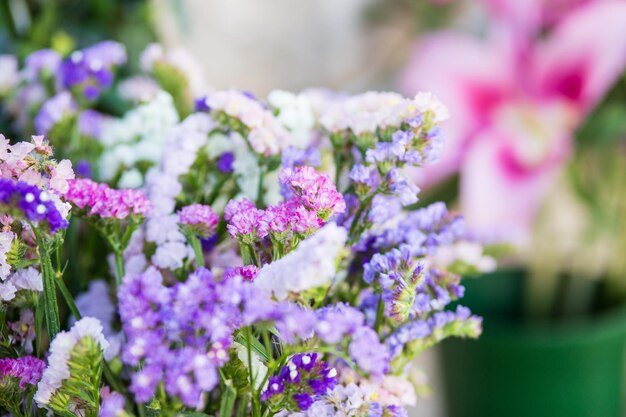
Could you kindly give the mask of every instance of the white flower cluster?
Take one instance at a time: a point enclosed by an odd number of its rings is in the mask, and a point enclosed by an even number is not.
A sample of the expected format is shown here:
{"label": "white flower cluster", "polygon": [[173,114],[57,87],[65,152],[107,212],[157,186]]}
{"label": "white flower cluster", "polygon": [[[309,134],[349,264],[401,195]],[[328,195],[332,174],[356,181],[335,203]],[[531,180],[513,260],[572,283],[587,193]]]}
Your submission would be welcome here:
{"label": "white flower cluster", "polygon": [[369,415],[368,410],[368,404],[372,399],[373,392],[369,389],[359,386],[354,383],[350,383],[346,385],[338,385],[324,397],[314,402],[308,410],[299,412],[280,411],[275,417],[335,417],[339,416],[354,417]]}
{"label": "white flower cluster", "polygon": [[84,337],[91,337],[98,343],[103,351],[107,349],[109,344],[105,339],[102,333],[102,325],[97,319],[90,317],[85,317],[80,320],[68,331],[57,334],[50,346],[50,354],[48,358],[48,366],[44,372],[42,378],[38,384],[36,393],[34,398],[38,405],[44,407],[49,403],[53,395],[62,385],[64,380],[69,379],[71,375],[68,364],[72,350]]}
{"label": "white flower cluster", "polygon": [[111,180],[121,168],[126,170],[121,177],[119,186],[125,188],[135,188],[142,185],[142,175],[135,167],[138,162],[143,161],[158,163],[162,157],[166,139],[170,130],[180,121],[172,98],[168,93],[160,91],[153,100],[130,111],[122,118],[105,121],[101,141],[106,149],[100,160],[100,175],[103,180]]}
{"label": "white flower cluster", "polygon": [[36,268],[31,267],[23,269],[19,269],[4,282],[0,284],[0,299],[3,301],[11,301],[19,290],[28,290],[42,292],[43,290],[43,282],[41,273]]}
{"label": "white flower cluster", "polygon": [[16,57],[12,55],[0,55],[0,96],[4,94],[14,88],[19,83],[20,79],[18,68],[18,62]]}
{"label": "white flower cluster", "polygon": [[291,144],[291,140],[289,132],[279,123],[271,112],[263,106],[263,104],[246,94],[236,90],[226,90],[213,93],[208,96],[205,101],[206,105],[213,111],[221,111],[229,116],[237,119],[250,129],[247,139],[254,151],[258,153],[266,156],[278,154],[280,151]]}
{"label": "white flower cluster", "polygon": [[450,118],[450,114],[448,109],[435,95],[430,92],[420,92],[414,97],[413,101],[419,111],[423,113],[430,112],[434,115],[434,122],[439,123],[446,120]]}
{"label": "white flower cluster", "polygon": [[304,93],[296,94],[282,90],[274,90],[269,94],[267,99],[270,105],[279,110],[279,112],[276,118],[285,128],[289,130],[292,136],[292,141],[291,146],[303,149],[310,145],[312,130],[315,125],[315,117],[308,95]]}
{"label": "white flower cluster", "polygon": [[114,330],[111,324],[115,321],[116,306],[114,305],[108,292],[108,287],[106,281],[102,280],[95,280],[90,283],[87,291],[77,296],[75,300],[76,306],[83,316],[92,317],[100,321],[103,335],[109,343],[108,347],[104,352],[104,356],[106,360],[110,360],[119,354],[123,340],[123,334]]}
{"label": "white flower cluster", "polygon": [[456,263],[461,263],[465,266],[475,268],[477,272],[493,272],[496,268],[496,260],[492,257],[484,254],[482,245],[476,242],[466,241],[460,241],[453,244],[440,246],[431,260],[435,266],[444,270],[450,269],[451,266]]}
{"label": "white flower cluster", "polygon": [[[207,143],[208,134],[216,125],[207,114],[193,114],[169,132],[165,147],[166,151],[160,165],[150,170],[146,178],[146,186],[147,194],[153,204],[153,209],[148,216],[145,225],[145,239],[157,244],[157,249],[151,260],[157,267],[175,270],[183,265],[183,259],[192,254],[191,249],[186,243],[185,237],[180,231],[178,225],[178,217],[175,212],[176,197],[183,191],[178,177],[188,172],[196,159],[198,151]],[[140,254],[127,253],[128,258]]]}
{"label": "white flower cluster", "polygon": [[258,275],[253,282],[255,286],[272,292],[277,299],[281,300],[287,297],[288,292],[301,292],[313,288],[329,285],[336,274],[337,259],[347,240],[347,231],[334,223],[329,223],[300,243],[296,249],[280,259],[261,268]]}
{"label": "white flower cluster", "polygon": [[395,126],[400,126],[403,122],[416,117],[428,111],[434,113],[434,121],[439,122],[448,118],[448,110],[436,97],[429,93],[418,93],[414,99],[408,99],[397,93],[381,92],[366,92],[366,93],[345,98],[338,98],[335,103],[328,106],[328,110],[320,114],[320,123],[327,131],[334,132],[350,129],[357,135],[365,133],[374,133],[377,127],[384,128]]}
{"label": "white flower cluster", "polygon": [[0,232],[0,279],[5,280],[9,275],[11,271],[11,267],[7,261],[7,253],[11,250],[13,241],[15,234],[9,231]]}

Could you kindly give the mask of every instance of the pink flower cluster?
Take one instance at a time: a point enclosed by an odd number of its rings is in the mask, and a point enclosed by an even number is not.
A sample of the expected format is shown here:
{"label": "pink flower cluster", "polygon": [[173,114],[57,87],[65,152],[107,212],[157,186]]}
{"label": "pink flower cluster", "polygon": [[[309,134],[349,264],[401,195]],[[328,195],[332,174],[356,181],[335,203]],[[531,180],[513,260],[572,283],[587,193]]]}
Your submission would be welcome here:
{"label": "pink flower cluster", "polygon": [[42,136],[32,136],[32,142],[21,141],[11,145],[9,140],[0,133],[0,176],[25,182],[53,192],[60,195],[66,193],[68,189],[68,181],[75,177],[71,161],[67,160],[62,160],[58,163],[52,159],[52,149],[46,139]]}
{"label": "pink flower cluster", "polygon": [[273,155],[277,154],[289,144],[290,140],[289,134],[276,120],[271,111],[249,94],[235,90],[228,90],[224,91],[219,91],[211,94],[205,99],[203,104],[212,112],[222,112],[228,116],[237,119],[249,129],[247,140],[254,151],[265,156]]}
{"label": "pink flower cluster", "polygon": [[152,209],[152,204],[140,190],[126,189],[116,190],[103,183],[98,183],[88,179],[77,179],[69,181],[69,189],[64,199],[81,209],[90,208],[87,215],[105,218],[124,219],[129,216],[144,216]]}
{"label": "pink flower cluster", "polygon": [[253,282],[258,274],[258,268],[254,265],[239,266],[241,267],[230,268],[224,271],[224,279],[231,279],[238,276],[242,278],[246,281]]}
{"label": "pink flower cluster", "polygon": [[27,384],[36,385],[41,378],[46,365],[44,362],[37,358],[32,356],[23,356],[25,357],[0,359],[0,381],[5,377],[10,377],[18,379],[20,388],[24,389]]}
{"label": "pink flower cluster", "polygon": [[202,236],[209,236],[214,232],[219,220],[219,216],[214,212],[210,206],[199,204],[194,204],[183,207],[178,213],[180,225],[191,226],[196,233]]}
{"label": "pink flower cluster", "polygon": [[245,236],[262,239],[270,234],[282,234],[290,232],[305,234],[322,227],[332,215],[344,212],[346,208],[345,201],[328,176],[319,173],[310,167],[303,166],[294,169],[286,168],[280,173],[280,179],[289,189],[293,196],[287,200],[264,210],[260,210],[249,200],[230,201],[224,211],[225,220],[229,222],[227,229],[232,237],[241,237]]}
{"label": "pink flower cluster", "polygon": [[275,206],[271,206],[264,210],[256,208],[253,203],[248,200],[233,200],[225,207],[225,219],[229,222],[227,229],[232,237],[247,237],[253,240],[257,238],[261,239],[271,234],[282,234],[290,231],[302,234],[308,233],[321,227],[324,223],[317,213],[309,210],[299,202],[295,197]]}
{"label": "pink flower cluster", "polygon": [[282,183],[288,186],[295,195],[298,201],[308,209],[316,212],[319,217],[326,220],[335,214],[344,213],[346,206],[343,196],[337,190],[335,185],[328,176],[317,172],[313,167],[303,166],[292,169],[288,168],[283,170],[280,175],[279,178]]}

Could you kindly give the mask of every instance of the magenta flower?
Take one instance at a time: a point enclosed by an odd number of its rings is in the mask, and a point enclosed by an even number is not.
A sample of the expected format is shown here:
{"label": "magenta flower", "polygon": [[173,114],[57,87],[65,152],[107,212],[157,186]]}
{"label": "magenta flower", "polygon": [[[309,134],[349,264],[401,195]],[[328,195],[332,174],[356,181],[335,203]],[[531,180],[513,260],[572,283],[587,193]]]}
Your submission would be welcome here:
{"label": "magenta flower", "polygon": [[0,359],[0,381],[6,377],[10,377],[19,380],[19,385],[20,389],[25,389],[27,384],[36,385],[41,378],[46,365],[44,362],[37,358],[32,356],[22,356],[24,357]]}
{"label": "magenta flower", "polygon": [[425,169],[425,185],[431,185],[456,172],[461,173],[460,192],[461,208],[471,229],[484,238],[505,238],[521,242],[528,237],[529,229],[539,207],[570,153],[573,132],[616,80],[626,64],[626,3],[621,1],[602,1],[578,7],[561,20],[544,39],[529,42],[524,33],[514,32],[515,42],[508,42],[506,36],[482,40],[463,34],[451,32],[433,34],[421,40],[403,77],[403,87],[410,94],[424,87],[433,90],[450,108],[453,120],[447,127],[448,145],[444,151],[441,162]]}
{"label": "magenta flower", "polygon": [[69,181],[69,189],[65,197],[66,200],[80,209],[86,209],[89,216],[98,216],[102,218],[107,218],[124,219],[129,216],[144,216],[149,212],[152,207],[151,203],[141,191],[130,189],[120,189],[122,190],[111,189],[108,185],[83,178]]}
{"label": "magenta flower", "polygon": [[219,220],[219,216],[212,210],[210,206],[199,204],[193,204],[184,207],[178,212],[180,224],[189,227],[198,235],[204,237],[210,236],[214,232]]}
{"label": "magenta flower", "polygon": [[343,197],[337,190],[335,185],[328,176],[317,172],[313,167],[303,166],[292,169],[288,168],[283,169],[279,177],[281,182],[289,186],[292,192],[297,198],[306,208],[315,212],[325,221],[333,215],[345,212],[346,206]]}

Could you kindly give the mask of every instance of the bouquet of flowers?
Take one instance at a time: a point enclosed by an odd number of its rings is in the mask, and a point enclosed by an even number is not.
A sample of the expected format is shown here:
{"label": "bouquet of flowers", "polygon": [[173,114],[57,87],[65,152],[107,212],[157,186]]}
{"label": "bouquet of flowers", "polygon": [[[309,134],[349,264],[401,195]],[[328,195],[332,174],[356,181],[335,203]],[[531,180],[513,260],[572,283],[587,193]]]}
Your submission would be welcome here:
{"label": "bouquet of flowers", "polygon": [[141,80],[151,93],[134,102],[123,115],[103,115],[103,96],[109,88],[120,89],[112,71],[126,59],[120,44],[103,43],[63,58],[40,51],[41,71],[33,73],[35,57],[29,58],[10,97],[36,85],[52,92],[24,113],[24,107],[13,107],[26,132],[29,125],[53,138],[57,155],[89,157],[96,170],[75,172],[69,159],[54,158],[52,145],[42,135],[17,143],[0,136],[0,296],[0,408],[15,416],[54,415],[73,416],[255,416],[292,415],[403,416],[416,399],[408,374],[414,357],[448,336],[478,337],[482,320],[462,306],[447,307],[464,295],[459,273],[492,268],[492,260],[465,237],[462,218],[439,203],[416,209],[418,189],[405,174],[405,169],[434,162],[444,142],[438,124],[447,118],[446,108],[431,94],[421,93],[411,100],[394,93],[370,92],[353,96],[312,89],[298,94],[275,90],[265,101],[238,90],[212,91],[193,102],[189,78],[158,46],[150,46],[142,58],[153,76]]}

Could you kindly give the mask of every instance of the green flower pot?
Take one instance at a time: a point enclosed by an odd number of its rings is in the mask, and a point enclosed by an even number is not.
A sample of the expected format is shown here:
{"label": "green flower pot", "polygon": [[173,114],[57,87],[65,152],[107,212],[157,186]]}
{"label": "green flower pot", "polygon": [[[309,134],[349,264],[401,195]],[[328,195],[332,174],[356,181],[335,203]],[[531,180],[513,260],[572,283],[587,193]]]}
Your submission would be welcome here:
{"label": "green flower pot", "polygon": [[615,309],[593,317],[580,318],[559,322],[525,324],[520,318],[523,273],[518,272],[500,272],[475,280],[466,280],[466,296],[463,303],[484,316],[484,332],[479,340],[449,340],[442,344],[442,357],[447,417],[622,417],[624,412],[624,383],[626,328],[626,309]]}

